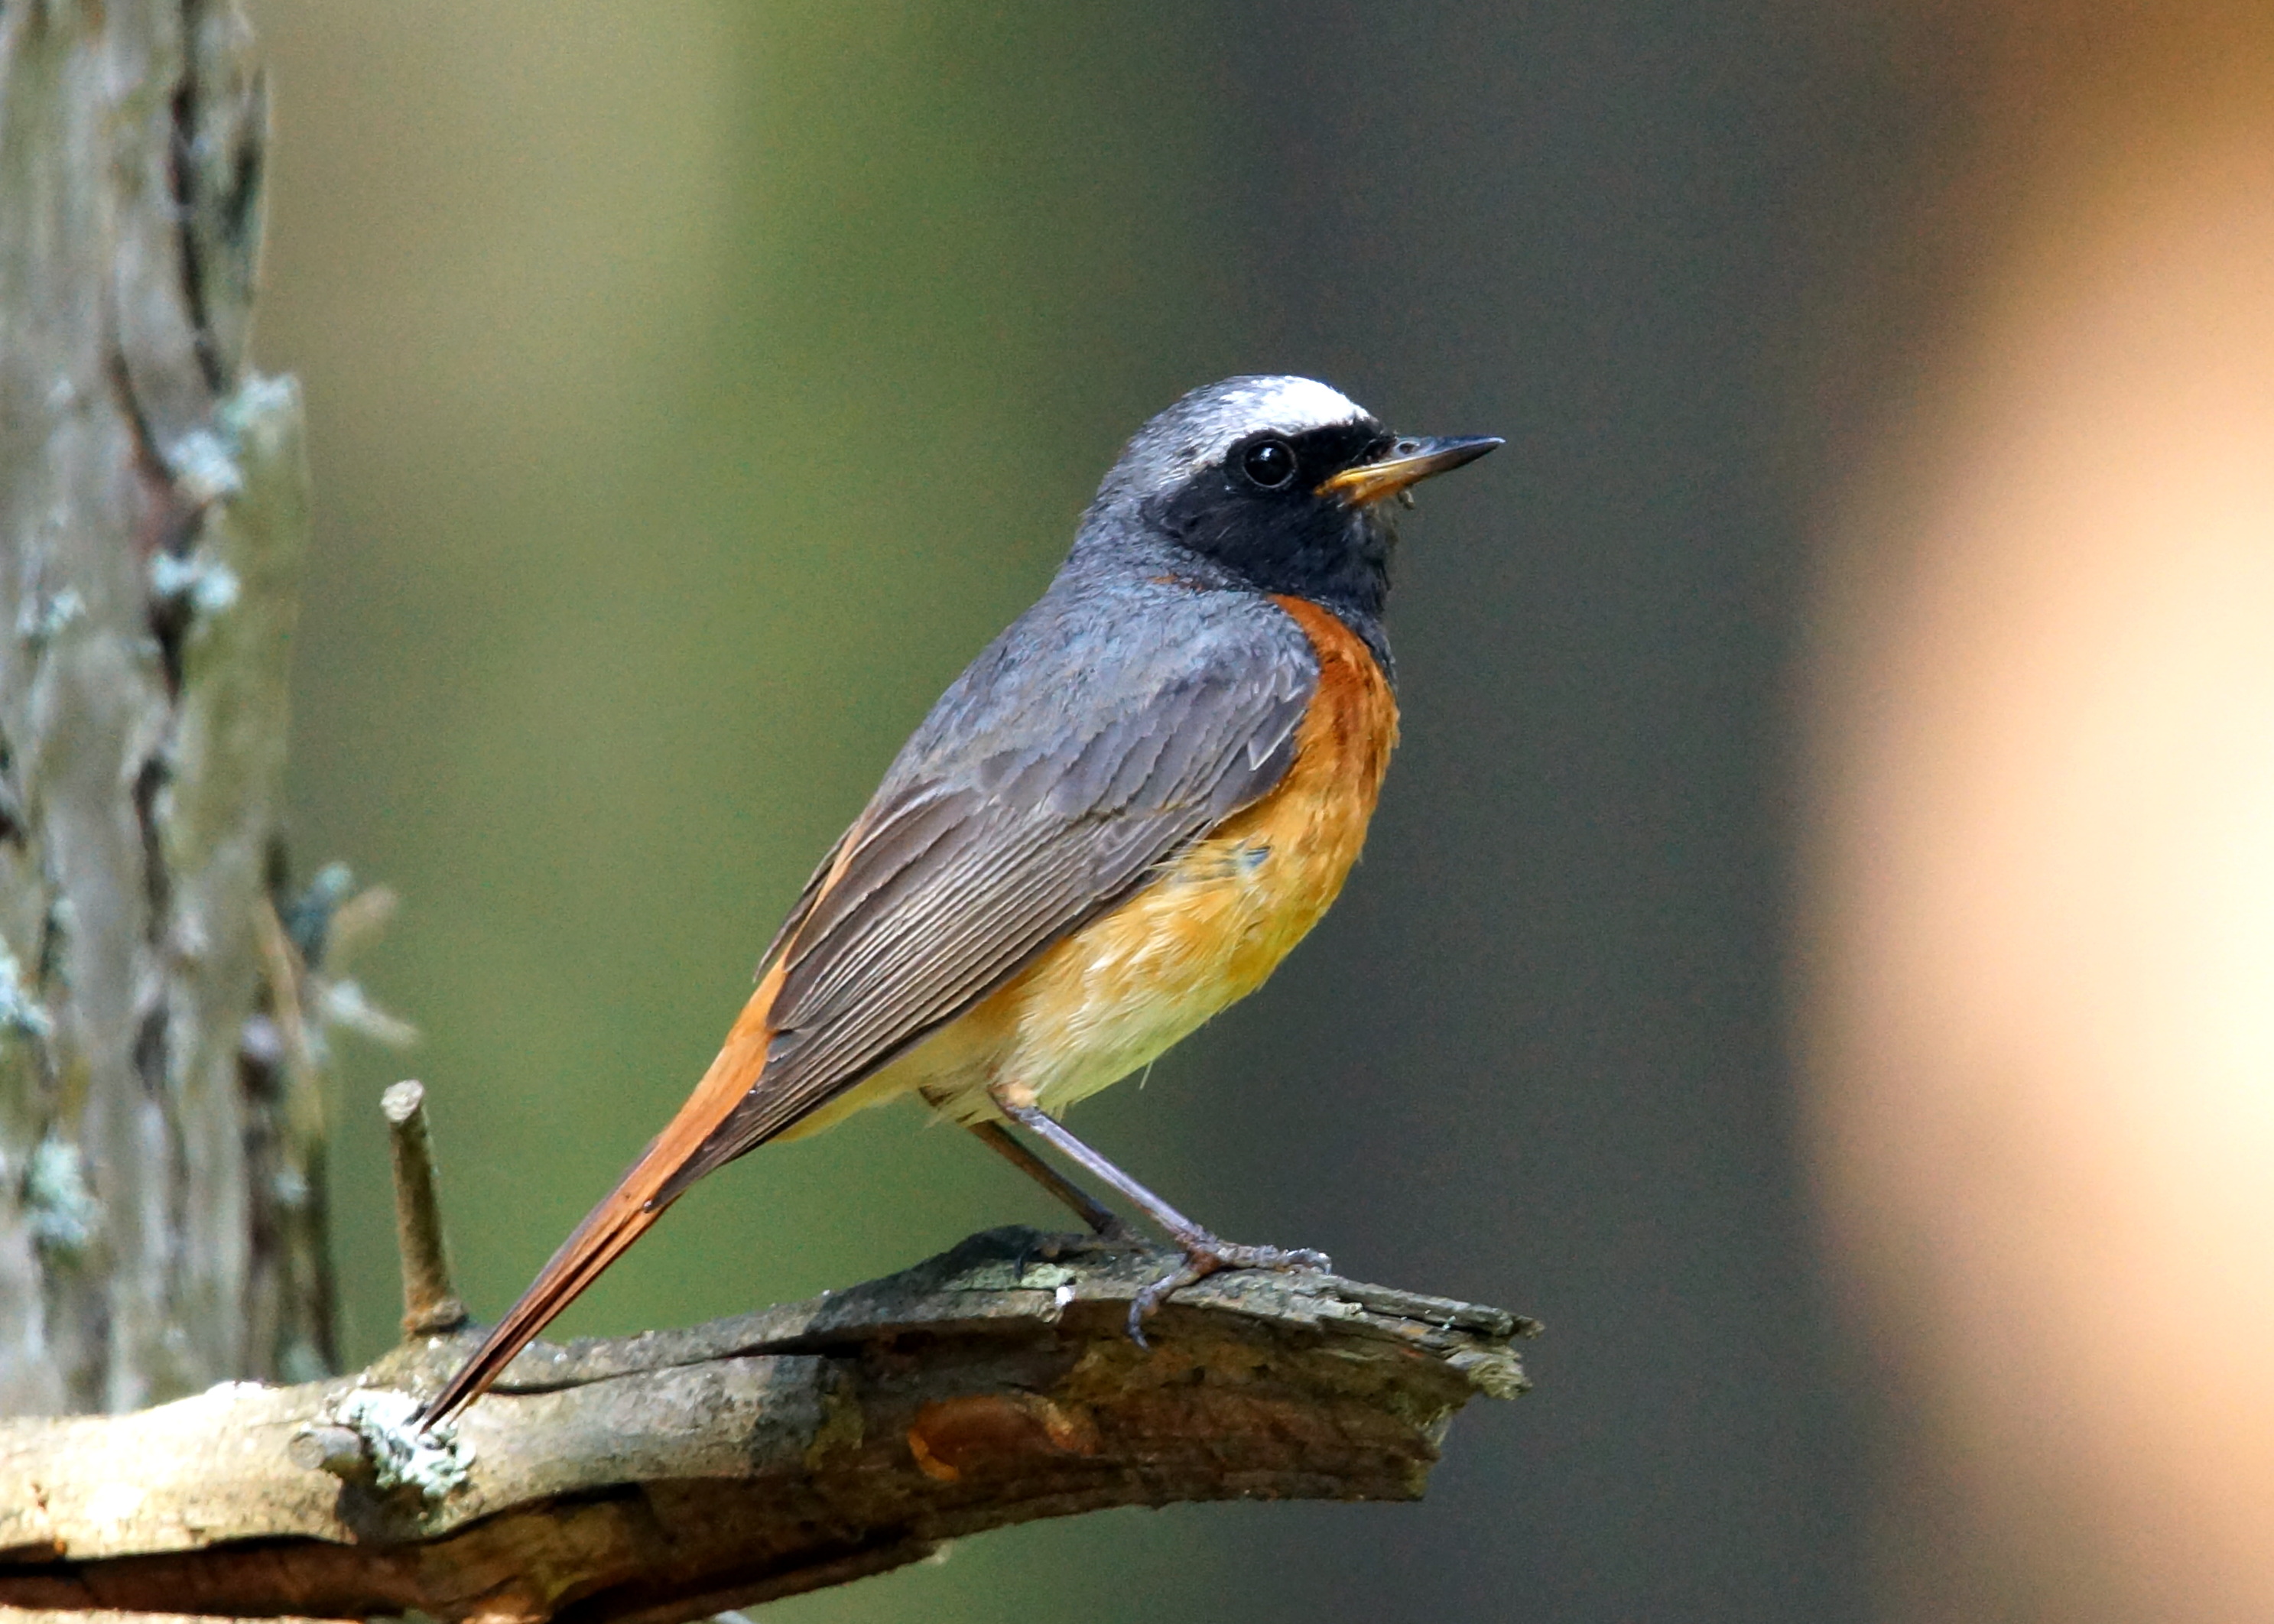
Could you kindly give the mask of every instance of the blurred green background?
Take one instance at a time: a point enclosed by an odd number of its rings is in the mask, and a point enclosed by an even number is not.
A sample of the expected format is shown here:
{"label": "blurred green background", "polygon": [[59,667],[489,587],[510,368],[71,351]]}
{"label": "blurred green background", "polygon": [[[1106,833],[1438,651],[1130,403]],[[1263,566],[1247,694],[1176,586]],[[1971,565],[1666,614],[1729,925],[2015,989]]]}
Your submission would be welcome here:
{"label": "blurred green background", "polygon": [[[784,1620],[1553,1617],[1833,1620],[1861,1612],[1860,1429],[1842,1395],[1805,1236],[1779,1028],[1782,677],[1793,638],[1814,341],[1901,167],[1905,103],[1841,25],[1774,5],[1199,6],[258,3],[279,109],[260,363],[306,383],[320,501],[292,744],[296,851],[398,887],[408,906],[362,979],[426,1034],[415,1055],[353,1054],[332,1165],[351,1358],[380,1350],[397,1312],[376,1091],[403,1071],[429,1082],[462,1286],[485,1316],[500,1311],[700,1073],[794,891],[938,688],[1044,583],[1119,440],[1186,387],[1239,370],[1315,372],[1414,432],[1504,433],[1508,451],[1425,495],[1393,607],[1407,735],[1368,857],[1338,911],[1264,993],[1077,1119],[1082,1132],[1227,1234],[1329,1248],[1348,1271],[1540,1314],[1536,1395],[1468,1413],[1422,1507],[1224,1507],[1105,1515],[968,1541],[948,1561],[779,1606]],[[962,1137],[885,1111],[711,1180],[568,1319],[570,1334],[690,1320],[889,1271],[986,1225],[1050,1214]]]}

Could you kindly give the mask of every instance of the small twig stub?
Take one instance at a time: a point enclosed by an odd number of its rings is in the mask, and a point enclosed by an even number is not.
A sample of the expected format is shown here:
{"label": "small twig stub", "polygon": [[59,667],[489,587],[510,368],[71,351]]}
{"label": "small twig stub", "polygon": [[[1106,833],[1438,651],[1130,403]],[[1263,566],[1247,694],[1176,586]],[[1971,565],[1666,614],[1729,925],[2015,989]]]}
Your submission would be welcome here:
{"label": "small twig stub", "polygon": [[404,1308],[403,1327],[405,1336],[417,1337],[448,1332],[466,1323],[469,1312],[454,1289],[435,1183],[433,1146],[425,1112],[423,1085],[406,1079],[389,1086],[381,1096],[381,1109],[390,1128],[390,1146]]}

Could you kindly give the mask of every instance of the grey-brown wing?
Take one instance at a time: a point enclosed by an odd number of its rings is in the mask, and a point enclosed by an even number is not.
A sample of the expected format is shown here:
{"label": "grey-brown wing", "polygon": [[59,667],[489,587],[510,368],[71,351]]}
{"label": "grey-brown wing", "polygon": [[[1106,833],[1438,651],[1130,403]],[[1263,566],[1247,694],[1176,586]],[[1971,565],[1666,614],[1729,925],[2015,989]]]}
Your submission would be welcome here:
{"label": "grey-brown wing", "polygon": [[839,859],[858,833],[858,824],[840,834],[812,872],[780,926],[760,957],[753,979],[761,979],[803,924],[836,867]]}
{"label": "grey-brown wing", "polygon": [[1060,703],[1043,728],[984,732],[984,743],[960,751],[923,750],[923,733],[810,885],[781,941],[782,981],[768,1023],[775,1034],[762,1078],[671,1184],[669,1193],[783,1131],[969,1007],[1045,948],[1130,891],[1161,861],[1269,791],[1286,771],[1317,672],[1299,633],[1237,641],[1209,659],[1101,703]]}

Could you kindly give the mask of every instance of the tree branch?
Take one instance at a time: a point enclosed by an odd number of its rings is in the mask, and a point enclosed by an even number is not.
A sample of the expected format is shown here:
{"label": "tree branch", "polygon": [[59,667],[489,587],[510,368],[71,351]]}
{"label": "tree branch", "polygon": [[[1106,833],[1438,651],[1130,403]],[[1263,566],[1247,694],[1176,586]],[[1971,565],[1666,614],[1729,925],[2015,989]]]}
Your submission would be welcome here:
{"label": "tree branch", "polygon": [[441,1447],[415,1445],[400,1423],[471,1346],[472,1331],[404,1346],[356,1377],[284,1388],[236,1384],[135,1416],[0,1422],[0,1605],[340,1617],[418,1609],[443,1619],[676,1621],[842,1582],[921,1559],[941,1541],[1017,1522],[1113,1506],[1236,1498],[1417,1499],[1452,1415],[1475,1393],[1510,1398],[1526,1385],[1511,1342],[1538,1327],[1503,1312],[1308,1274],[1224,1273],[1185,1291],[1152,1320],[1143,1349],[1123,1328],[1131,1295],[1173,1259],[1005,1229],[983,1234],[908,1271],[835,1294],[681,1331],[530,1350]]}

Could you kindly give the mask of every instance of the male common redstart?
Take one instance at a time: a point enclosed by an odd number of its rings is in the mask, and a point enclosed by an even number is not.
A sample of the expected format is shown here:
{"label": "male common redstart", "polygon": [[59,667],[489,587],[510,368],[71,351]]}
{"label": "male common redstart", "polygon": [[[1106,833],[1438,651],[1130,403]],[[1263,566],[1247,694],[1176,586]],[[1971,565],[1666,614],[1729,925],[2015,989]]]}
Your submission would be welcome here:
{"label": "male common redstart", "polygon": [[1133,1072],[1261,982],[1333,902],[1361,846],[1398,727],[1382,620],[1393,534],[1384,500],[1494,450],[1500,439],[1400,439],[1336,389],[1301,377],[1248,375],[1195,390],[1144,425],[1106,477],[1048,591],[959,676],[903,748],[865,808],[820,864],[767,951],[757,988],[691,1097],[422,1413],[434,1422],[462,1409],[697,1179],[762,1144],[819,1131],[858,1109],[909,1092],[973,1130],[1105,1235],[1122,1232],[1111,1213],[1017,1142],[1004,1124],[1020,1124],[1111,1187],[1171,1236],[1188,1259],[1132,1305],[1132,1334],[1165,1296],[1217,1268],[1325,1267],[1320,1253],[1228,1244],[1194,1224],[1070,1134],[1057,1118],[1072,1103]]}

